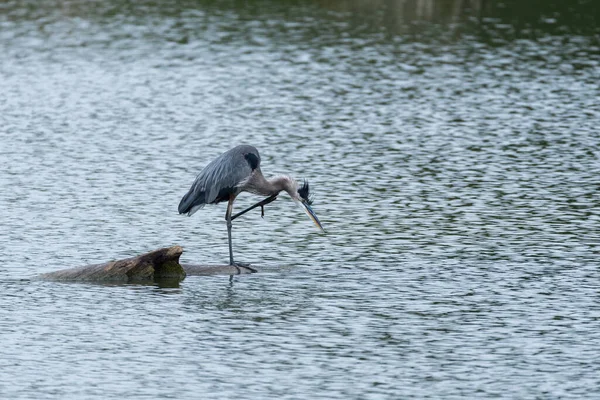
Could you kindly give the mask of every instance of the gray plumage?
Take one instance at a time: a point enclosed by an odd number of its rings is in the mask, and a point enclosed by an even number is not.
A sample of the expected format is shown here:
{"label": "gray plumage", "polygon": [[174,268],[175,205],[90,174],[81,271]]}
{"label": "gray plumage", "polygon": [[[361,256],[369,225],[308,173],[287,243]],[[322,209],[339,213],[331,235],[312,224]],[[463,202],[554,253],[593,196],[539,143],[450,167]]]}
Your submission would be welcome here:
{"label": "gray plumage", "polygon": [[187,194],[182,199],[178,208],[179,213],[191,215],[207,204],[215,204],[220,202],[229,200],[230,195],[237,196],[242,190],[241,184],[248,180],[251,176],[254,170],[260,170],[260,155],[255,147],[247,145],[240,145],[222,154],[211,162],[199,173]]}

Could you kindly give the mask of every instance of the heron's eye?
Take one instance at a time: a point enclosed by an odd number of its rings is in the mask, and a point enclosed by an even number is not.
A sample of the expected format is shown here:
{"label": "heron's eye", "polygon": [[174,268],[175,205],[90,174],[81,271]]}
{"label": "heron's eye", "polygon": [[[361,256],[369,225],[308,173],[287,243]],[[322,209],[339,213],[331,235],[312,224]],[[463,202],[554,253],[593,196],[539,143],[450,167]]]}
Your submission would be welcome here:
{"label": "heron's eye", "polygon": [[312,197],[310,193],[309,184],[307,180],[304,180],[304,182],[302,186],[298,189],[298,193],[301,198],[309,205],[313,203]]}

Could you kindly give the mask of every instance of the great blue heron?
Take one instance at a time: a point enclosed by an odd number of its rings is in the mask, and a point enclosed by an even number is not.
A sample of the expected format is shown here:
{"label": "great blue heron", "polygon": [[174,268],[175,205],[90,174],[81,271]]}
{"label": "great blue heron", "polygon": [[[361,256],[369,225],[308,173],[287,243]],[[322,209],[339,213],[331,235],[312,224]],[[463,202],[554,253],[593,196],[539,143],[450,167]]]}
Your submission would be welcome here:
{"label": "great blue heron", "polygon": [[[301,187],[291,176],[277,176],[271,179],[266,179],[263,175],[260,168],[260,156],[258,151],[255,147],[247,145],[240,145],[222,154],[212,161],[199,173],[187,194],[183,196],[178,208],[180,214],[186,213],[190,216],[207,204],[216,204],[228,200],[227,210],[225,216],[227,223],[230,265],[252,269],[246,264],[236,263],[233,258],[231,228],[233,220],[250,210],[260,206],[264,216],[264,210],[263,206],[275,200],[280,191],[285,191],[297,204],[301,206],[318,228],[324,231],[318,218],[310,206],[312,202],[309,197],[309,185],[305,180]],[[269,197],[232,216],[232,209],[235,198],[244,191]]]}

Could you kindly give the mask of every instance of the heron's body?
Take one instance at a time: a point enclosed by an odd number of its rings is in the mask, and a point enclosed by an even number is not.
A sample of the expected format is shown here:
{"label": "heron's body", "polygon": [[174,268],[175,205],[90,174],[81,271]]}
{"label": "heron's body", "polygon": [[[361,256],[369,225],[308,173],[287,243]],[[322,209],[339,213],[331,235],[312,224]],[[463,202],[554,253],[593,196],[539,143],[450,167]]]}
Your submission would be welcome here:
{"label": "heron's body", "polygon": [[[216,204],[224,201],[228,202],[226,216],[228,231],[230,254],[230,263],[234,266],[231,242],[231,221],[242,214],[257,206],[263,206],[274,200],[281,191],[286,191],[293,200],[304,206],[305,210],[318,227],[322,229],[319,221],[310,206],[308,182],[299,188],[298,183],[289,176],[278,176],[267,180],[263,175],[260,168],[261,159],[258,151],[255,147],[247,145],[240,145],[222,154],[207,165],[197,176],[189,191],[183,196],[178,208],[179,213],[191,215],[207,204]],[[243,191],[270,197],[242,212],[232,217],[231,215],[234,199]]]}
{"label": "heron's body", "polygon": [[189,191],[181,200],[178,210],[180,214],[186,213],[190,216],[207,204],[216,204],[234,198],[241,192],[252,188],[254,181],[264,178],[260,170],[260,155],[255,147],[247,145],[240,145],[220,155],[206,166],[197,177]]}

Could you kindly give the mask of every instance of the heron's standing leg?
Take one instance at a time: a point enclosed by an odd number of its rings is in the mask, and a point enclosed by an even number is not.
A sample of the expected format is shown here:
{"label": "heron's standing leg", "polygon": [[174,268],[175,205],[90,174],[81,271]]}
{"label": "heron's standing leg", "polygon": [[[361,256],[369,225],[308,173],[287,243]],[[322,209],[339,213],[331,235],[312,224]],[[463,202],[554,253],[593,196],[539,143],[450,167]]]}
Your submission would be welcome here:
{"label": "heron's standing leg", "polygon": [[229,253],[230,261],[230,265],[235,265],[234,263],[232,247],[232,237],[231,233],[232,227],[232,221],[231,217],[233,204],[235,197],[231,196],[229,200],[226,212],[226,216],[225,216],[227,224],[228,237]]}
{"label": "heron's standing leg", "polygon": [[[230,259],[230,265],[235,266],[233,258],[232,243],[232,237],[231,233],[232,227],[232,222],[231,217],[233,202],[235,198],[233,196],[229,199],[225,217],[227,226],[228,236],[229,255]],[[233,279],[233,275],[230,275],[230,283]],[[236,266],[238,271],[238,275],[240,272],[239,267]]]}
{"label": "heron's standing leg", "polygon": [[[257,272],[255,269],[250,267],[250,264],[238,263],[234,262],[233,256],[232,245],[232,219],[231,215],[232,213],[233,203],[236,198],[232,196],[229,200],[225,217],[226,219],[228,235],[229,254],[230,260],[230,265],[235,266],[238,270],[238,275],[240,272],[239,267],[245,268],[253,272]],[[233,278],[233,275],[230,276],[230,282]]]}

